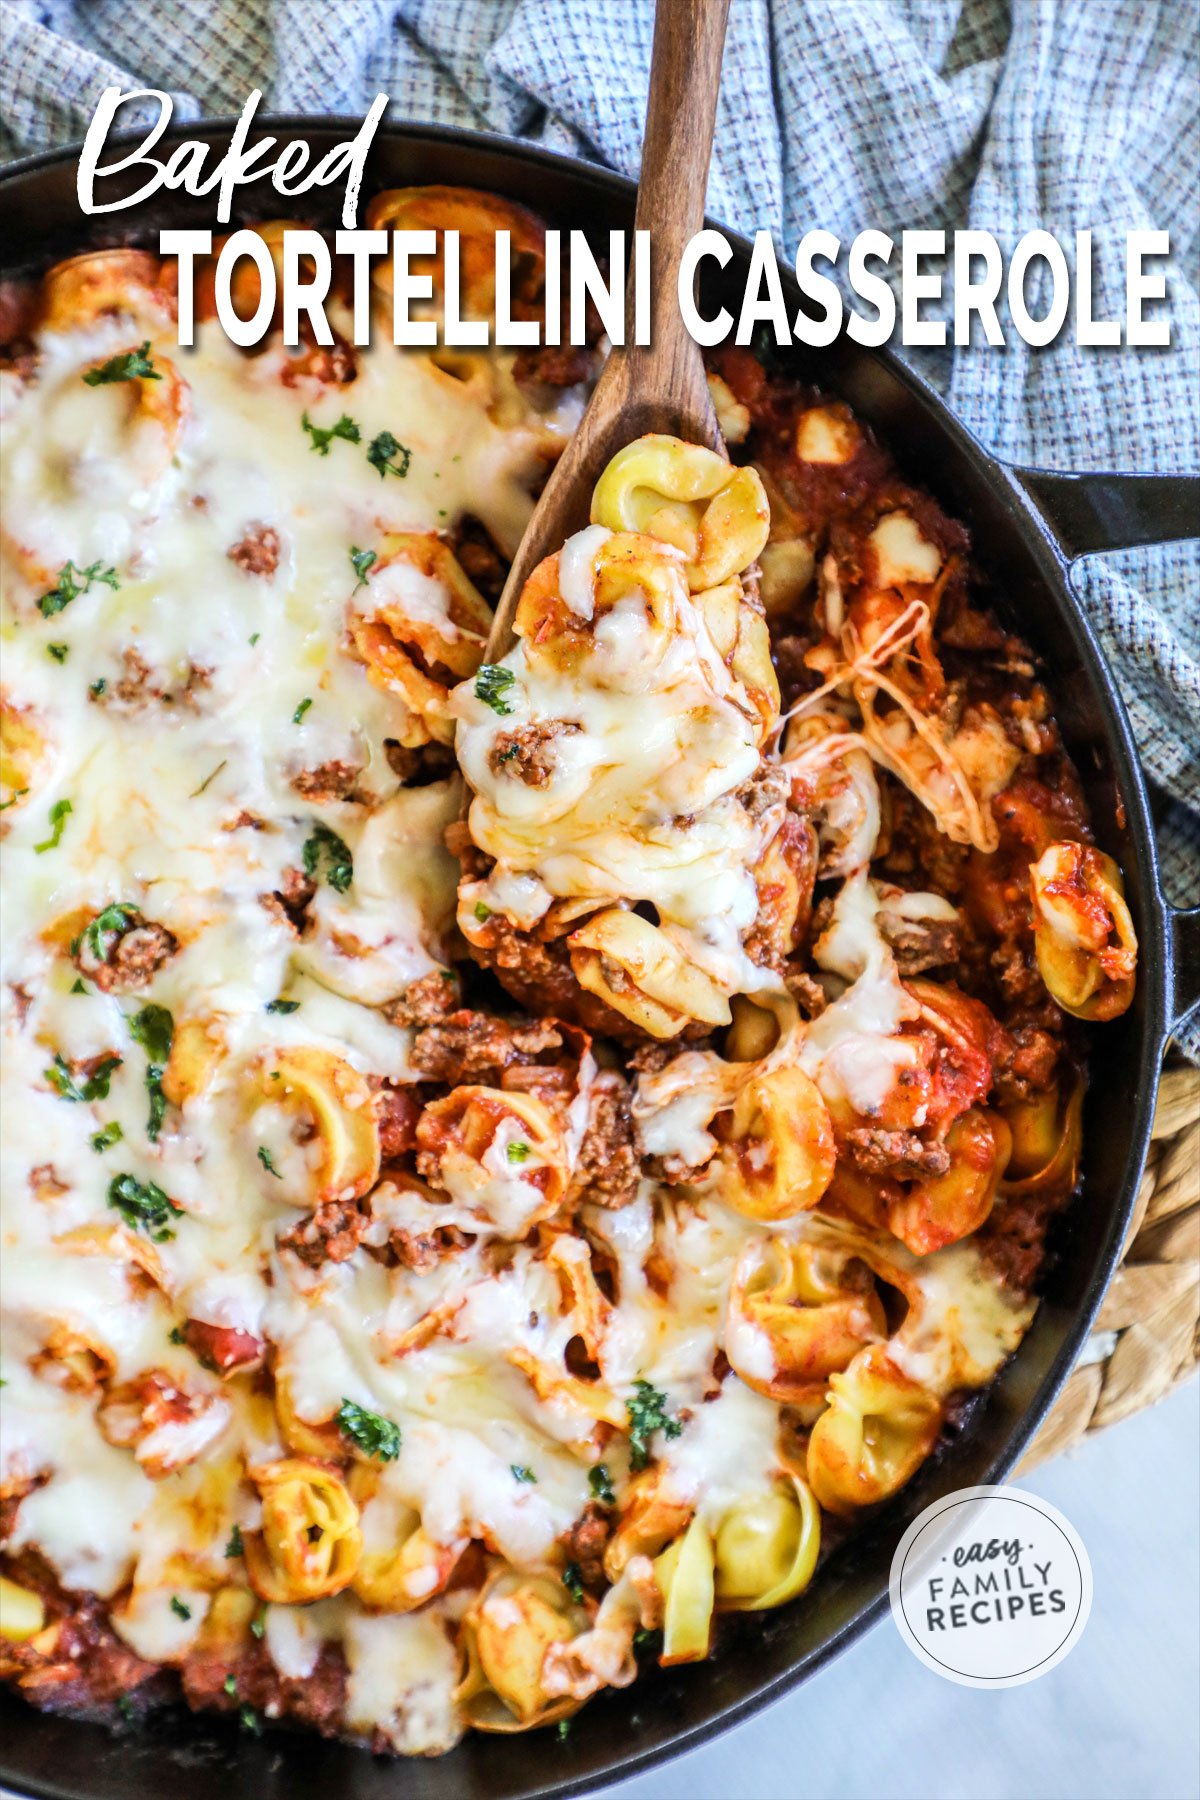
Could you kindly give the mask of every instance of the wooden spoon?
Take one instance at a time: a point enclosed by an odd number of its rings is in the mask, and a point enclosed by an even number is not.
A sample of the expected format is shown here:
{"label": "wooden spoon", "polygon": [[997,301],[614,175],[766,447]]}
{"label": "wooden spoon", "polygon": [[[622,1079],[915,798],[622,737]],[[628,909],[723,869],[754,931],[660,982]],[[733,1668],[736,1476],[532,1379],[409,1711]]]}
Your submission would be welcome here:
{"label": "wooden spoon", "polygon": [[[520,594],[534,567],[587,523],[592,490],[607,461],[624,445],[647,432],[667,433],[726,453],[710,398],[700,348],[686,331],[677,302],[677,275],[685,246],[702,225],[729,0],[658,0],[635,228],[650,232],[652,281],[650,345],[629,342],[611,351],[580,423],[549,478],[518,549],[494,615],[486,655],[490,663],[505,655],[514,641],[511,623]],[[626,339],[632,340],[632,300],[626,293]]]}

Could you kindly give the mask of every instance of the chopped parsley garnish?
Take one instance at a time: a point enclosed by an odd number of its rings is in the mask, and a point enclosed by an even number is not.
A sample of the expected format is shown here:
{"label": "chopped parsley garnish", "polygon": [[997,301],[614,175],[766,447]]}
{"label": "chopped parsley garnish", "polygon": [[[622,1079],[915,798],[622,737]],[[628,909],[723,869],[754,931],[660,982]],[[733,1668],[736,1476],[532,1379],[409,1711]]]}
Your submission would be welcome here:
{"label": "chopped parsley garnish", "polygon": [[85,373],[82,378],[85,384],[94,387],[134,379],[162,380],[162,374],[154,368],[150,355],[150,340],[146,340],[136,349],[114,355],[98,367]]}
{"label": "chopped parsley garnish", "polygon": [[[367,451],[367,460],[383,479],[389,473],[401,478],[407,477],[413,451],[400,443],[390,431],[383,431],[372,439]],[[397,467],[394,460],[398,455],[400,460]]]}
{"label": "chopped parsley garnish", "polygon": [[352,443],[361,443],[361,432],[359,426],[349,415],[343,414],[332,427],[324,428],[311,424],[306,409],[302,415],[302,428],[311,436],[310,448],[322,456],[328,455],[331,442],[337,438]]}
{"label": "chopped parsley garnish", "polygon": [[103,1152],[122,1139],[123,1135],[122,1127],[118,1121],[111,1121],[90,1137],[90,1144],[93,1151],[97,1153]]}
{"label": "chopped parsley garnish", "polygon": [[323,867],[324,878],[338,893],[345,893],[350,886],[353,878],[353,864],[351,852],[343,839],[322,823],[318,822],[303,846],[302,853],[304,872],[311,879],[317,878]]}
{"label": "chopped parsley garnish", "polygon": [[121,1065],[120,1055],[111,1054],[100,1058],[91,1072],[82,1083],[77,1083],[69,1065],[60,1053],[56,1053],[52,1066],[45,1071],[45,1075],[60,1097],[72,1102],[87,1102],[108,1097],[112,1072]]}
{"label": "chopped parsley garnish", "polygon": [[582,1603],[584,1598],[584,1590],[581,1572],[578,1564],[573,1561],[567,1564],[563,1571],[562,1578],[563,1585],[574,1600],[578,1603]]}
{"label": "chopped parsley garnish", "polygon": [[516,1482],[527,1484],[536,1484],[537,1479],[536,1475],[527,1465],[510,1465],[511,1472]]}
{"label": "chopped parsley garnish", "polygon": [[569,1718],[564,1718],[557,1721],[556,1732],[556,1736],[559,1741],[564,1741],[569,1737],[572,1726],[572,1720]]}
{"label": "chopped parsley garnish", "polygon": [[595,1498],[607,1505],[615,1505],[616,1497],[607,1466],[603,1464],[597,1464],[590,1469],[588,1475],[589,1488]]}
{"label": "chopped parsley garnish", "polygon": [[170,1600],[170,1609],[179,1618],[186,1621],[191,1619],[191,1609],[177,1597],[173,1595]]}
{"label": "chopped parsley garnish", "polygon": [[491,909],[481,901],[477,901],[473,909],[474,916],[480,923],[485,922],[491,915]]}
{"label": "chopped parsley garnish", "polygon": [[349,1399],[343,1399],[334,1420],[343,1434],[368,1455],[382,1461],[393,1461],[398,1456],[402,1441],[400,1427],[388,1418],[364,1408]]}
{"label": "chopped parsley garnish", "polygon": [[259,641],[261,636],[261,632],[255,632],[248,640],[250,647],[256,646]]}
{"label": "chopped parsley garnish", "polygon": [[146,1052],[148,1059],[145,1081],[149,1102],[147,1132],[151,1142],[157,1142],[165,1114],[166,1100],[162,1085],[162,1079],[173,1041],[173,1019],[170,1011],[162,1006],[152,1004],[146,1006],[129,1020],[130,1030],[134,1039]]}
{"label": "chopped parsley garnish", "polygon": [[115,1703],[116,1709],[123,1719],[128,1722],[132,1722],[136,1717],[133,1702],[128,1694],[123,1694],[118,1696]]}
{"label": "chopped parsley garnish", "polygon": [[282,1180],[283,1176],[277,1168],[269,1151],[265,1146],[260,1145],[257,1150],[258,1160],[265,1170],[275,1178]]}
{"label": "chopped parsley garnish", "polygon": [[667,1412],[667,1396],[646,1381],[640,1379],[634,1382],[635,1396],[627,1402],[631,1451],[631,1467],[635,1472],[645,1468],[650,1460],[649,1440],[654,1431],[661,1429],[668,1438],[677,1438],[682,1430],[681,1422]]}
{"label": "chopped parsley garnish", "polygon": [[29,791],[28,787],[23,787],[12,791],[9,798],[0,803],[0,812],[1,812],[16,804],[18,800],[26,795]]}
{"label": "chopped parsley garnish", "polygon": [[515,1141],[508,1144],[506,1153],[508,1162],[512,1164],[522,1164],[527,1160],[530,1153],[530,1145],[523,1141]]}
{"label": "chopped parsley garnish", "polygon": [[247,1704],[240,1707],[238,1717],[242,1729],[256,1736],[261,1735],[262,1727],[260,1719],[252,1706]]}
{"label": "chopped parsley garnish", "polygon": [[71,995],[88,995],[90,991],[81,978],[76,978],[69,991]]}
{"label": "chopped parsley garnish", "polygon": [[48,655],[54,660],[60,664],[64,663],[69,653],[69,645],[62,643],[49,643],[46,647]]}
{"label": "chopped parsley garnish", "polygon": [[105,568],[99,560],[84,569],[77,569],[72,561],[66,562],[60,570],[53,587],[41,595],[36,604],[43,617],[49,618],[61,612],[93,583],[103,583],[114,589],[119,588],[119,581],[114,567]]}
{"label": "chopped parsley garnish", "polygon": [[89,924],[82,935],[82,939],[98,962],[105,961],[111,947],[110,936],[114,939],[124,933],[133,919],[138,916],[138,908],[130,903],[112,903],[104,908]]}
{"label": "chopped parsley garnish", "polygon": [[475,695],[500,716],[510,716],[513,709],[504,697],[507,692],[515,683],[515,675],[513,671],[500,665],[483,663],[477,672],[474,687]]}
{"label": "chopped parsley garnish", "polygon": [[64,832],[66,820],[73,810],[71,800],[63,798],[54,803],[50,811],[49,819],[51,833],[48,838],[34,846],[35,853],[39,855],[55,848],[59,845]]}
{"label": "chopped parsley garnish", "polygon": [[231,1697],[236,1697],[237,1693],[237,1683],[236,1676],[230,1671],[226,1676],[223,1683],[223,1690],[225,1694]]}
{"label": "chopped parsley garnish", "polygon": [[252,1635],[259,1640],[263,1637],[265,1629],[265,1622],[263,1617],[260,1613],[251,1621],[250,1628]]}
{"label": "chopped parsley garnish", "polygon": [[265,1010],[268,1014],[289,1015],[298,1010],[301,1003],[295,1000],[289,1000],[281,997],[273,1000],[267,1004]]}
{"label": "chopped parsley garnish", "polygon": [[91,683],[88,690],[90,695],[94,698],[99,698],[105,693],[107,685],[106,679],[102,677]]}
{"label": "chopped parsley garnish", "polygon": [[239,1525],[234,1523],[224,1553],[226,1558],[230,1559],[242,1556],[244,1552],[243,1540]]}
{"label": "chopped parsley garnish", "polygon": [[168,1340],[172,1345],[181,1346],[185,1345],[186,1341],[184,1333],[180,1326],[173,1327],[168,1335]]}
{"label": "chopped parsley garnish", "polygon": [[170,1055],[173,1039],[173,1019],[169,1009],[150,1003],[129,1019],[130,1032],[134,1039],[146,1052],[148,1057],[155,1063],[165,1063]]}
{"label": "chopped parsley garnish", "polygon": [[640,1627],[635,1631],[632,1641],[632,1646],[636,1654],[643,1654],[650,1651],[657,1653],[661,1645],[662,1633],[658,1630]]}
{"label": "chopped parsley garnish", "polygon": [[156,1243],[170,1240],[175,1235],[170,1222],[182,1211],[156,1183],[141,1183],[130,1172],[113,1177],[107,1189],[107,1203],[118,1211],[131,1229],[142,1230]]}
{"label": "chopped parsley garnish", "polygon": [[202,794],[227,764],[228,759],[223,759],[188,797],[197,797]]}
{"label": "chopped parsley garnish", "polygon": [[357,578],[354,594],[361,587],[367,584],[369,572],[377,560],[377,552],[352,546],[349,553],[351,563]]}
{"label": "chopped parsley garnish", "polygon": [[303,720],[305,715],[313,704],[313,699],[306,696],[300,701],[295,710],[292,717],[292,723],[299,725]]}

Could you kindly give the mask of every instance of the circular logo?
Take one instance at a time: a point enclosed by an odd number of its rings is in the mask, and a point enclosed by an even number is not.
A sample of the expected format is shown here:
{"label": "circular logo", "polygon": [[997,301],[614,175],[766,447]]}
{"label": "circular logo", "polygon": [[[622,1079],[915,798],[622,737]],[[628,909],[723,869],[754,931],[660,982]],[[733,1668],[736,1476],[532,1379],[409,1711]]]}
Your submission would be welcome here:
{"label": "circular logo", "polygon": [[906,1644],[923,1663],[947,1679],[980,1689],[1021,1685],[1044,1674],[1064,1658],[1083,1634],[1092,1601],[1092,1573],[1087,1553],[1075,1529],[1053,1506],[1036,1496],[1014,1488],[982,1486],[958,1490],[928,1507],[907,1530],[893,1558],[889,1590],[893,1617]]}

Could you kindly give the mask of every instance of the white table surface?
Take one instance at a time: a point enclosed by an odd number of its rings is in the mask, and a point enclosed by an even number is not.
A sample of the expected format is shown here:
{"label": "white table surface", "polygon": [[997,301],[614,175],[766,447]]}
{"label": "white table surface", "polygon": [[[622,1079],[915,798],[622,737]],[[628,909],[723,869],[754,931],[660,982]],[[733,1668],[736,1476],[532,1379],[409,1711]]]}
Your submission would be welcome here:
{"label": "white table surface", "polygon": [[967,1689],[934,1675],[907,1650],[889,1619],[798,1690],[721,1739],[648,1774],[602,1790],[600,1800],[1134,1800],[1195,1800],[1200,1793],[1200,1599],[1200,1502],[1200,1387],[1194,1382],[1167,1400],[1035,1472],[1023,1485],[1046,1497],[1075,1525],[1090,1554],[1095,1581],[1092,1614],[1083,1637],[1063,1663],[1036,1682],[994,1694]]}

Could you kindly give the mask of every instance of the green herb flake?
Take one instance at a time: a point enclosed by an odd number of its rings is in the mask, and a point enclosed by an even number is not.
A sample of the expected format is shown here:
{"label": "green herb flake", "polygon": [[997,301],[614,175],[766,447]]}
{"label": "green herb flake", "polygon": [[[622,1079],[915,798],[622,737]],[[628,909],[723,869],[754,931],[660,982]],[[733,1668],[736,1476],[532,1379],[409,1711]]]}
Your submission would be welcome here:
{"label": "green herb flake", "polygon": [[510,1164],[522,1164],[528,1159],[530,1152],[530,1145],[523,1141],[509,1142],[506,1152],[507,1160]]}
{"label": "green herb flake", "polygon": [[88,995],[90,991],[81,978],[76,978],[69,991],[70,995]]}
{"label": "green herb flake", "polygon": [[194,791],[188,797],[197,797],[202,794],[216,777],[227,765],[228,759],[223,759],[204,779]]}
{"label": "green herb flake", "polygon": [[394,1461],[400,1452],[402,1439],[400,1427],[388,1418],[364,1408],[349,1399],[343,1399],[334,1420],[343,1434],[368,1455],[381,1461]]}
{"label": "green herb flake", "polygon": [[59,664],[64,663],[69,653],[69,646],[64,643],[48,643],[46,647],[48,655]]}
{"label": "green herb flake", "polygon": [[304,872],[311,879],[316,879],[323,870],[325,881],[339,893],[345,893],[353,880],[353,862],[351,853],[344,840],[323,823],[317,822],[303,846],[302,853]]}
{"label": "green herb flake", "polygon": [[632,1646],[636,1654],[642,1654],[652,1651],[657,1654],[661,1645],[662,1633],[658,1630],[640,1627],[635,1631],[632,1641]]}
{"label": "green herb flake", "polygon": [[295,1012],[300,1008],[301,1002],[280,997],[266,1004],[265,1010],[268,1014],[289,1015]]}
{"label": "green herb flake", "polygon": [[120,584],[114,567],[105,568],[99,560],[80,571],[70,559],[61,568],[56,578],[54,586],[41,595],[37,602],[38,608],[44,618],[50,618],[61,612],[94,583],[105,584],[116,591]]}
{"label": "green herb flake", "polygon": [[141,1183],[130,1172],[114,1176],[108,1185],[107,1204],[117,1210],[130,1228],[145,1231],[154,1243],[169,1241],[175,1235],[170,1222],[182,1211],[156,1183]]}
{"label": "green herb flake", "polygon": [[[407,477],[412,457],[412,450],[403,445],[387,430],[372,439],[367,451],[367,460],[377,471],[382,479],[389,473],[401,478]],[[394,461],[399,456],[399,467]]]}
{"label": "green herb flake", "polygon": [[173,1042],[173,1017],[169,1010],[161,1006],[152,1004],[146,1006],[130,1019],[130,1031],[134,1039],[146,1052],[148,1059],[145,1081],[149,1102],[147,1133],[152,1142],[158,1142],[167,1104],[162,1085],[162,1080]]}
{"label": "green herb flake", "polygon": [[0,802],[0,813],[13,806],[23,797],[29,792],[28,786],[13,790],[8,798]]}
{"label": "green herb flake", "polygon": [[111,903],[95,916],[82,934],[82,940],[99,963],[105,961],[115,939],[123,934],[138,915],[138,908],[130,903]]}
{"label": "green herb flake", "polygon": [[536,1474],[527,1465],[510,1465],[511,1473],[517,1482],[525,1484],[536,1484],[537,1480]]}
{"label": "green herb flake", "polygon": [[562,1578],[563,1586],[577,1603],[582,1603],[584,1599],[584,1590],[581,1572],[578,1563],[572,1561],[567,1564],[563,1571]]}
{"label": "green herb flake", "polygon": [[557,1721],[555,1737],[561,1742],[566,1741],[570,1734],[572,1727],[572,1720],[569,1718],[564,1718]]}
{"label": "green herb flake", "polygon": [[305,409],[301,419],[302,429],[310,435],[311,441],[310,448],[322,456],[327,456],[332,442],[337,439],[357,444],[361,441],[361,431],[356,422],[347,414],[343,414],[332,427],[324,428],[312,424]]}
{"label": "green herb flake", "polygon": [[261,634],[260,632],[255,632],[248,640],[250,647],[256,646],[260,640]]}
{"label": "green herb flake", "polygon": [[277,1179],[282,1180],[283,1178],[267,1148],[260,1145],[257,1150],[257,1156],[260,1163],[267,1172]]}
{"label": "green herb flake", "polygon": [[94,387],[135,379],[162,380],[162,374],[154,368],[150,353],[150,340],[146,340],[136,349],[114,355],[98,367],[85,373],[82,378],[85,384]]}
{"label": "green herb flake", "polygon": [[100,1130],[93,1134],[90,1139],[90,1145],[92,1150],[97,1153],[101,1153],[123,1139],[122,1127],[118,1121],[111,1121]]}
{"label": "green herb flake", "polygon": [[515,684],[515,675],[512,670],[501,665],[483,663],[475,676],[474,690],[477,697],[500,716],[511,716],[513,709],[504,696]]}
{"label": "green herb flake", "polygon": [[228,1559],[240,1557],[244,1554],[244,1545],[241,1531],[238,1525],[234,1524],[225,1548],[224,1556]]}
{"label": "green herb flake", "polygon": [[190,1608],[177,1597],[173,1595],[170,1600],[170,1609],[176,1616],[185,1621],[189,1621],[192,1615]]}
{"label": "green herb flake", "polygon": [[350,560],[357,578],[356,586],[351,593],[356,593],[359,588],[367,584],[370,571],[378,559],[376,551],[352,546],[349,553]]}
{"label": "green herb flake", "polygon": [[119,1055],[111,1054],[101,1057],[84,1080],[77,1083],[70,1066],[60,1053],[56,1053],[52,1064],[44,1073],[60,1097],[72,1102],[89,1102],[108,1097],[112,1073],[123,1061]]}
{"label": "green herb flake", "polygon": [[236,1697],[237,1693],[237,1683],[236,1676],[230,1671],[226,1676],[223,1683],[223,1690],[226,1695],[230,1697]]}
{"label": "green herb flake", "polygon": [[475,919],[482,923],[491,917],[491,909],[484,903],[480,901],[475,903],[473,910]]}
{"label": "green herb flake", "polygon": [[136,1716],[133,1703],[129,1695],[123,1694],[116,1699],[115,1705],[117,1711],[126,1722],[133,1722]]}
{"label": "green herb flake", "polygon": [[591,1492],[596,1499],[607,1505],[615,1504],[616,1496],[607,1466],[603,1464],[597,1464],[590,1469],[588,1475],[588,1483]]}
{"label": "green herb flake", "polygon": [[667,1396],[646,1381],[640,1379],[634,1382],[635,1394],[627,1403],[631,1452],[631,1468],[636,1472],[646,1467],[650,1459],[649,1439],[655,1431],[661,1429],[668,1439],[678,1438],[682,1430],[681,1422],[667,1412]]}
{"label": "green herb flake", "polygon": [[89,685],[89,694],[94,698],[98,699],[105,693],[107,686],[106,678],[101,677]]}
{"label": "green herb flake", "polygon": [[262,1725],[258,1715],[250,1705],[246,1704],[241,1706],[238,1713],[239,1723],[243,1730],[255,1736],[261,1735]]}
{"label": "green herb flake", "polygon": [[135,1042],[144,1049],[149,1059],[154,1063],[165,1064],[170,1055],[173,1041],[173,1018],[171,1012],[161,1005],[149,1004],[129,1019],[130,1032]]}
{"label": "green herb flake", "polygon": [[250,1627],[251,1632],[254,1637],[261,1640],[264,1635],[265,1627],[265,1620],[261,1614],[255,1617],[251,1622]]}
{"label": "green herb flake", "polygon": [[292,716],[292,722],[298,725],[302,722],[307,712],[313,705],[313,698],[306,696],[298,704]]}
{"label": "green herb flake", "polygon": [[54,803],[50,811],[49,820],[51,829],[50,836],[40,843],[34,845],[34,852],[39,855],[58,847],[63,835],[67,818],[73,813],[71,800],[63,798]]}
{"label": "green herb flake", "polygon": [[184,1346],[187,1342],[182,1328],[178,1326],[173,1327],[168,1335],[168,1340],[172,1345],[179,1346]]}

